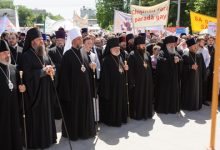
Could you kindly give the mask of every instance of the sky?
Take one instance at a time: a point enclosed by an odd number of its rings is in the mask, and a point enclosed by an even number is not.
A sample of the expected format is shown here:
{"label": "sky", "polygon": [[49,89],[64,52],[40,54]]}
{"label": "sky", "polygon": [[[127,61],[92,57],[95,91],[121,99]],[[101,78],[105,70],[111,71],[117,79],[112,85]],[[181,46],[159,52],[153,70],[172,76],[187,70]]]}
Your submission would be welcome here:
{"label": "sky", "polygon": [[14,4],[17,5],[23,5],[29,8],[35,9],[33,8],[42,9],[46,9],[47,12],[51,12],[53,15],[57,15],[59,14],[65,18],[67,19],[71,19],[73,15],[73,11],[75,10],[79,15],[80,9],[84,6],[86,6],[88,8],[95,8],[95,0],[14,0]]}

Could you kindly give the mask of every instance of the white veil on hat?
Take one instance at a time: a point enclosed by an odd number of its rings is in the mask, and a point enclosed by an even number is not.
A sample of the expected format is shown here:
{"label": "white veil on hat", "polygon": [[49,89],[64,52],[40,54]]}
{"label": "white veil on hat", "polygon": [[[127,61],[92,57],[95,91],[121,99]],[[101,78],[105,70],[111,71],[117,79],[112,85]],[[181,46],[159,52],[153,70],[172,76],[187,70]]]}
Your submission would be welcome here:
{"label": "white veil on hat", "polygon": [[78,37],[82,37],[81,36],[80,28],[79,27],[76,27],[72,28],[72,29],[68,31],[67,36],[67,41],[66,41],[63,54],[67,51],[72,47],[72,41]]}

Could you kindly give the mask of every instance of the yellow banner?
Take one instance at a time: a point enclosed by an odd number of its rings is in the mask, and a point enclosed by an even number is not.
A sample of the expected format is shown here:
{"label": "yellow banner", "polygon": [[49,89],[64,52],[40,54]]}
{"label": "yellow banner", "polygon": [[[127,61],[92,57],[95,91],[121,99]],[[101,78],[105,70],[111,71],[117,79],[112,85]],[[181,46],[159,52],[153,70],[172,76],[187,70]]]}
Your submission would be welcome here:
{"label": "yellow banner", "polygon": [[204,29],[208,29],[208,23],[211,22],[217,23],[217,18],[212,17],[208,16],[193,12],[194,11],[190,11],[191,24],[192,32],[199,32],[203,30]]}

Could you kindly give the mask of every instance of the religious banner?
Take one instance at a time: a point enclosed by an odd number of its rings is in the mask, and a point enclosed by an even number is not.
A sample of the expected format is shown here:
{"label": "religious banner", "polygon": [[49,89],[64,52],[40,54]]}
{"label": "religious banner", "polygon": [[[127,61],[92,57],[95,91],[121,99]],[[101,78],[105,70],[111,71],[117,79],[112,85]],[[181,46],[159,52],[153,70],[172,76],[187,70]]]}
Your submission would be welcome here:
{"label": "religious banner", "polygon": [[132,19],[134,26],[134,28],[140,27],[155,26],[165,26],[167,25],[169,10],[170,0],[167,0],[167,1],[160,3],[160,4],[148,7],[139,6],[135,5],[131,5],[131,11]]}
{"label": "religious banner", "polygon": [[216,36],[217,24],[213,22],[209,22],[208,25],[208,34],[210,34],[212,36]]}
{"label": "religious banner", "polygon": [[132,23],[132,19],[131,14],[129,14],[116,10],[114,12],[114,33],[120,33],[124,32],[129,33],[133,33]]}
{"label": "religious banner", "polygon": [[209,22],[213,22],[216,23],[217,21],[217,19],[213,17],[207,16],[202,14],[196,13],[192,11],[190,11],[190,15],[191,21],[192,32],[199,32],[205,29],[208,29],[208,24]]}

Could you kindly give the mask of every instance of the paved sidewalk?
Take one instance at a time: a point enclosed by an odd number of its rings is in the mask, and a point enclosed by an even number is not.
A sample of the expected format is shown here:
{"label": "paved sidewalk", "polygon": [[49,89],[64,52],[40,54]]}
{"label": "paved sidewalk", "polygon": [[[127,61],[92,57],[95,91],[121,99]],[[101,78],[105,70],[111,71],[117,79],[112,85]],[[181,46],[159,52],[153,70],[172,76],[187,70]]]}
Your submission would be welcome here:
{"label": "paved sidewalk", "polygon": [[[193,112],[186,111],[182,112],[182,116],[175,114],[171,114],[167,115],[163,114],[155,114],[153,119],[142,121],[129,120],[129,123],[119,128],[111,127],[101,124],[101,130],[99,134],[98,139],[80,140],[75,142],[71,142],[73,150],[205,150],[209,146],[210,132],[211,121],[210,118],[210,107],[203,106],[202,110]],[[46,150],[69,150],[69,147],[67,139],[61,138],[60,126],[61,122],[57,120],[58,131],[59,143]],[[218,113],[217,127],[216,138],[217,136],[216,145],[216,150],[220,150],[220,116]]]}

